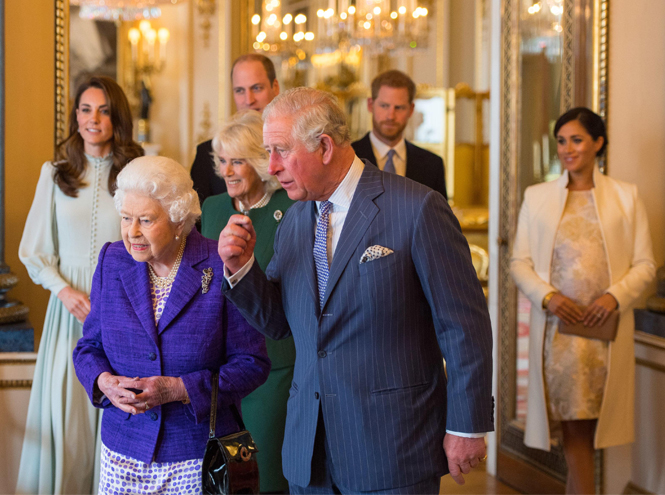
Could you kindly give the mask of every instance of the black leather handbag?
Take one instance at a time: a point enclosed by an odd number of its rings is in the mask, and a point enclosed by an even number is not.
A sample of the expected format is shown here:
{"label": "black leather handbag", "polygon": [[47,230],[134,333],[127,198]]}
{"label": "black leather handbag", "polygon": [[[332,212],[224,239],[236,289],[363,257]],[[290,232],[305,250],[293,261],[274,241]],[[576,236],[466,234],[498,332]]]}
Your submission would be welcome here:
{"label": "black leather handbag", "polygon": [[233,415],[240,428],[239,432],[217,438],[215,432],[219,373],[215,373],[212,382],[212,395],[209,438],[207,442],[202,465],[202,490],[204,494],[217,495],[246,494],[259,494],[259,471],[256,456],[258,449],[251,435],[246,429],[238,410],[233,403],[230,407]]}

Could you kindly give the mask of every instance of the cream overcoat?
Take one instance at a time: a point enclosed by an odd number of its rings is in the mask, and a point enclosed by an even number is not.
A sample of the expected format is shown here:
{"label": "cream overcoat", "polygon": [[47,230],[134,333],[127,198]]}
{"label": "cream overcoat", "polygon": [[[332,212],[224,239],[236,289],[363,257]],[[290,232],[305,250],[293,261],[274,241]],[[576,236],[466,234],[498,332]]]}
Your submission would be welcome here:
{"label": "cream overcoat", "polygon": [[[596,449],[634,442],[634,387],[635,367],[633,338],[634,324],[632,305],[655,276],[655,264],[645,207],[638,196],[636,186],[607,177],[595,167],[593,192],[610,271],[610,286],[607,291],[615,297],[621,311],[617,339],[609,345],[608,373],[594,443]],[[567,199],[568,172],[555,181],[527,187],[520,213],[511,262],[511,273],[518,287],[531,300],[527,413],[525,440],[526,446],[550,451],[550,435],[543,374],[543,347],[546,319],[542,306],[543,297],[555,289],[550,283],[550,268],[556,233]]]}

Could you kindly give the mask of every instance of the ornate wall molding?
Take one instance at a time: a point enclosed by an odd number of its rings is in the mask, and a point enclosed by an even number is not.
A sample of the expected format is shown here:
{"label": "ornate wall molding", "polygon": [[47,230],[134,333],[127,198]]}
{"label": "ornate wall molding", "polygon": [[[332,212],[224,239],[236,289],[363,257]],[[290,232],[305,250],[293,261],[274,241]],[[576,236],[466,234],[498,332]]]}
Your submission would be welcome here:
{"label": "ornate wall molding", "polygon": [[202,35],[205,49],[209,47],[210,39],[210,32],[212,25],[211,19],[215,13],[216,9],[216,0],[197,0],[197,7],[199,15],[203,18],[200,25],[202,30]]}
{"label": "ornate wall molding", "polygon": [[500,298],[499,311],[500,336],[499,395],[500,443],[504,437],[515,407],[508,398],[514,396],[515,335],[509,331],[514,304],[514,298],[507,295],[515,291],[510,275],[509,261],[512,244],[512,204],[515,194],[515,180],[517,136],[516,122],[517,110],[517,81],[519,76],[518,49],[518,14],[519,0],[503,0],[502,16],[501,109],[501,129],[500,178],[501,204],[499,215],[499,270],[498,293],[505,295]]}

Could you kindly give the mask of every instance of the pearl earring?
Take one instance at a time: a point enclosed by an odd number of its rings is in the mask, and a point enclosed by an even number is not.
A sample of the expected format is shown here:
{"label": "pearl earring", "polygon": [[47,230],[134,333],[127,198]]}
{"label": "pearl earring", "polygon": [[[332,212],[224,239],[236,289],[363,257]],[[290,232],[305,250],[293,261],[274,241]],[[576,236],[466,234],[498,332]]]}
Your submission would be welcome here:
{"label": "pearl earring", "polygon": [[176,235],[175,238],[176,241],[180,239],[179,235]]}

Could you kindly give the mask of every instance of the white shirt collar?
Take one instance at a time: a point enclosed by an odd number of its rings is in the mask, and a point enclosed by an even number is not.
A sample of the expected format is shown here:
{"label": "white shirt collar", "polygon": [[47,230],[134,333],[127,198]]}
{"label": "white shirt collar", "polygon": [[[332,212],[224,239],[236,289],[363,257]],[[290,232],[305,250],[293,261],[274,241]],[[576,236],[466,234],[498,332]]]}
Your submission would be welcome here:
{"label": "white shirt collar", "polygon": [[[351,166],[344,179],[330,197],[328,201],[332,202],[334,211],[345,211],[349,209],[351,203],[365,166],[361,159],[355,156]],[[317,211],[319,211],[321,202],[317,200]]]}
{"label": "white shirt collar", "polygon": [[376,137],[372,130],[369,134],[371,143],[374,148],[374,150],[378,155],[377,160],[385,158],[390,149],[394,149],[397,155],[401,160],[406,161],[406,148],[405,139],[403,136],[397,144],[392,148]]}

